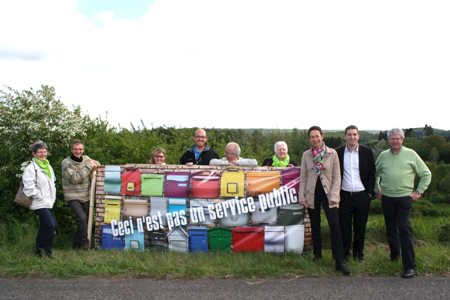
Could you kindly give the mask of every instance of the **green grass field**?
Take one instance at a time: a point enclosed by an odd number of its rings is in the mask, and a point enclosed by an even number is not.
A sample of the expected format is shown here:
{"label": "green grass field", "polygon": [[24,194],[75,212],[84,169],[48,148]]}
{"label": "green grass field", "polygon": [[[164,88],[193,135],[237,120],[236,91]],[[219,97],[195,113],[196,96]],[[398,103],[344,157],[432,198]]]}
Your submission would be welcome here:
{"label": "green grass field", "polygon": [[[195,253],[153,252],[113,251],[101,250],[75,251],[71,249],[71,236],[59,234],[56,238],[54,252],[55,259],[41,258],[32,256],[36,230],[33,224],[0,224],[0,277],[53,277],[66,278],[95,276],[173,278],[236,277],[259,278],[293,276],[311,277],[332,276],[340,276],[334,269],[334,263],[331,257],[327,224],[323,221],[324,249],[324,258],[319,262],[313,262],[311,253],[307,251],[301,255],[291,253],[285,254],[250,253],[246,254],[230,253]],[[414,217],[412,220],[416,246],[415,248],[419,275],[431,275],[446,276],[450,275],[450,241],[442,238],[442,232],[449,229],[449,217]],[[370,215],[368,224],[365,257],[365,262],[348,261],[354,276],[398,276],[402,270],[401,262],[390,262],[388,246],[385,241],[384,221],[382,215]]]}

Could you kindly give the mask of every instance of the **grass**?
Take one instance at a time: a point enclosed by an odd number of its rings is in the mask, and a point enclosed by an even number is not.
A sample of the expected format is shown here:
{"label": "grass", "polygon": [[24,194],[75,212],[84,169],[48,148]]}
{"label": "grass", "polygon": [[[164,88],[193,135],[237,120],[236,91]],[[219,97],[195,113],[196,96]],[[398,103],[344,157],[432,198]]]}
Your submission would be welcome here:
{"label": "grass", "polygon": [[[311,252],[306,252],[302,255],[293,254],[245,253],[193,253],[185,254],[170,252],[143,252],[99,250],[91,250],[84,252],[70,250],[71,236],[59,234],[55,240],[54,259],[33,257],[32,252],[36,231],[34,225],[24,224],[0,224],[0,277],[55,277],[62,278],[85,277],[135,277],[174,278],[235,277],[258,278],[293,276],[313,277],[336,276],[329,243],[329,235],[326,222],[323,222],[324,258],[318,262],[313,262]],[[421,275],[433,275],[446,276],[450,275],[450,244],[438,242],[439,231],[449,224],[448,217],[414,217],[412,221],[416,245],[416,252],[418,271]],[[382,215],[370,215],[368,224],[365,256],[366,260],[361,263],[350,260],[349,265],[353,272],[353,276],[398,276],[402,268],[401,262],[390,262],[388,246],[385,241],[384,221]]]}

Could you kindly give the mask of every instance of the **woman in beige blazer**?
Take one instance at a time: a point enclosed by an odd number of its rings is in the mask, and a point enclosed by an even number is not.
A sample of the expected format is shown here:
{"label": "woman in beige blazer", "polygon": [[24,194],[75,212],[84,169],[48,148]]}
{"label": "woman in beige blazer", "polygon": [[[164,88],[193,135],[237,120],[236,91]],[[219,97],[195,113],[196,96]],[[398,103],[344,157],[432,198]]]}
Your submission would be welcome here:
{"label": "woman in beige blazer", "polygon": [[340,198],[339,194],[341,185],[340,167],[337,152],[333,149],[327,147],[323,141],[323,133],[320,127],[316,126],[312,126],[308,131],[309,139],[312,147],[303,153],[301,167],[299,198],[300,203],[308,209],[311,222],[314,260],[319,260],[322,256],[322,243],[320,221],[320,207],[322,206],[328,221],[329,226],[333,257],[335,261],[336,270],[347,276],[352,274],[344,262],[342,240],[339,223],[339,217],[338,210]]}

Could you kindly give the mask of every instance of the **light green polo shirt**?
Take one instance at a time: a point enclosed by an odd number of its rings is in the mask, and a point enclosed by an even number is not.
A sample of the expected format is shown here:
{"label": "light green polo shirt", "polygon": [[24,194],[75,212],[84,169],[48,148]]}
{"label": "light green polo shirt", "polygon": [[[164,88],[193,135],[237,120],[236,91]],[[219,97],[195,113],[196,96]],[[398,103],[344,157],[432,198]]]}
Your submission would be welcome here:
{"label": "light green polo shirt", "polygon": [[[384,195],[390,197],[403,197],[408,196],[415,190],[422,193],[427,189],[431,181],[431,173],[429,169],[417,153],[411,149],[403,146],[397,154],[393,154],[390,149],[383,151],[378,157],[376,161],[376,182],[375,191],[380,192]],[[416,176],[420,179],[416,190],[414,187],[414,181]]]}

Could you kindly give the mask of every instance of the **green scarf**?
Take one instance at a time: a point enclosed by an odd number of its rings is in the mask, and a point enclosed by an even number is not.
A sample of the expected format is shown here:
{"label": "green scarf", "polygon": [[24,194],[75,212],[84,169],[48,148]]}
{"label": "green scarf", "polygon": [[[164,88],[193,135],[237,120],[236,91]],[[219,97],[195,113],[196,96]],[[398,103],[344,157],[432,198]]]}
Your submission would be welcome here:
{"label": "green scarf", "polygon": [[289,165],[290,159],[289,155],[286,155],[285,159],[284,160],[280,160],[275,154],[272,159],[273,159],[272,167],[287,167]]}
{"label": "green scarf", "polygon": [[52,175],[51,170],[50,164],[48,160],[46,159],[42,161],[38,159],[34,158],[33,157],[34,162],[46,173],[49,178],[51,178]]}

